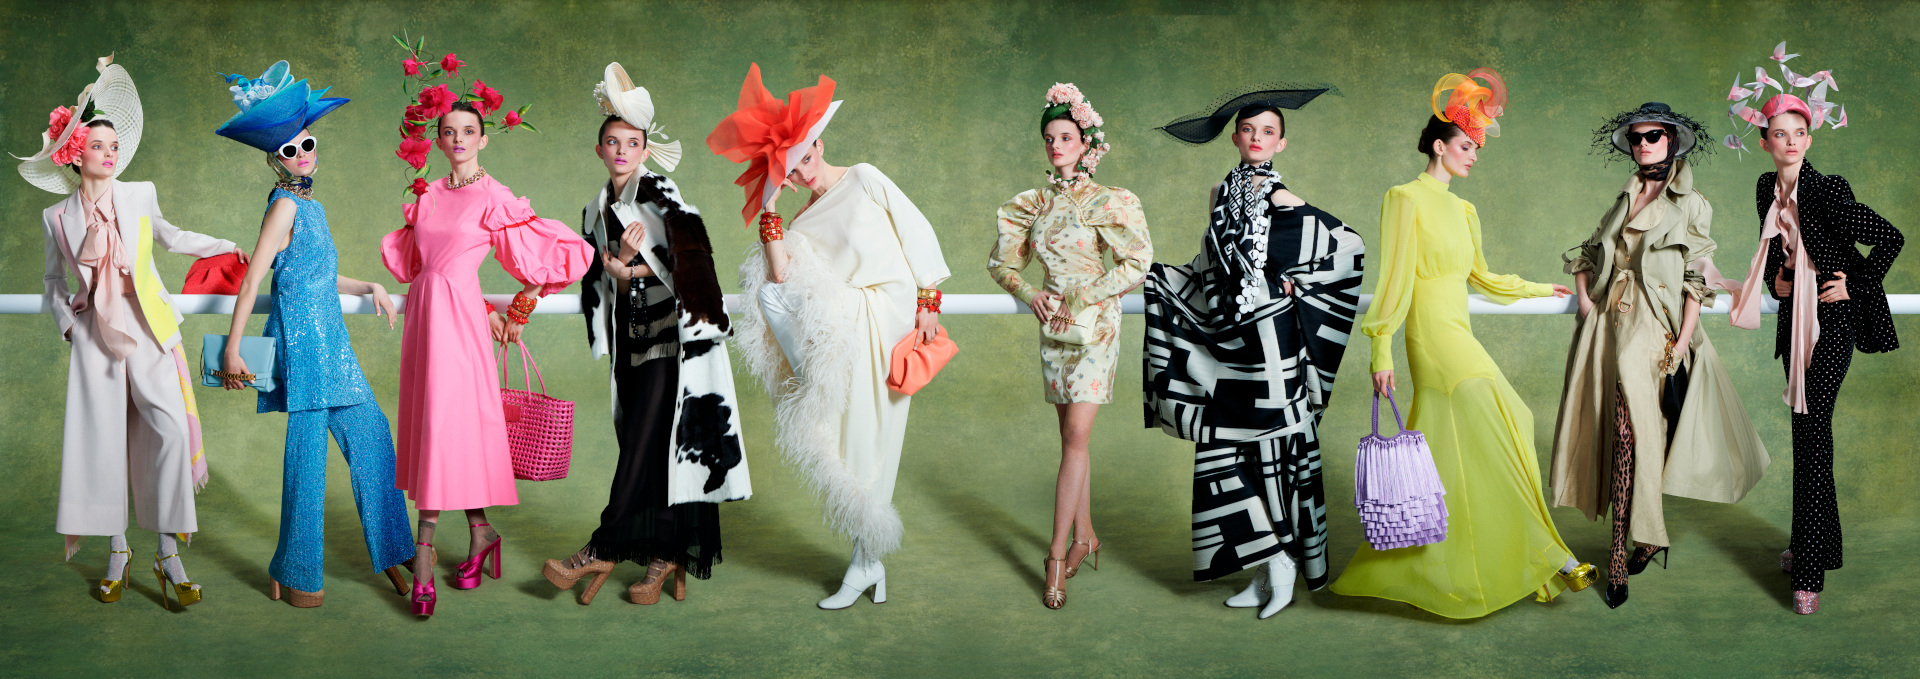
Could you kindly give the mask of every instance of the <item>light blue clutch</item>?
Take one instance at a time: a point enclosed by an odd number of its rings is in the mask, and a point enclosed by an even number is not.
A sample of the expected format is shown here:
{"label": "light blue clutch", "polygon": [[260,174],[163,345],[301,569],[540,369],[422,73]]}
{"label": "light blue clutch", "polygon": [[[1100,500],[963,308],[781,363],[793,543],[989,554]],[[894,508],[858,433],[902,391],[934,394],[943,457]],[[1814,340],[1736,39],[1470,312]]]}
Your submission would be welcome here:
{"label": "light blue clutch", "polygon": [[[239,355],[256,378],[248,385],[262,392],[270,392],[277,388],[274,376],[278,339],[258,336],[242,336]],[[214,370],[220,370],[224,363],[224,357],[227,335],[205,334],[203,338],[202,363],[202,385],[216,388],[223,384],[223,380],[213,375]]]}

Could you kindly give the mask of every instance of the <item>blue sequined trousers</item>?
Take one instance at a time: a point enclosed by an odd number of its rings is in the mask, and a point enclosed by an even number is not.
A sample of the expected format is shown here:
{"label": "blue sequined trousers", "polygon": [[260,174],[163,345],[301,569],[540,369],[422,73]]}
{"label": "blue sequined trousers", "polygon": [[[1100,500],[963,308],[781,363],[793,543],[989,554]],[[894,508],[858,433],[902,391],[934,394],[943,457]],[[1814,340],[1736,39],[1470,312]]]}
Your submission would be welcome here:
{"label": "blue sequined trousers", "polygon": [[394,485],[395,453],[388,421],[375,400],[356,358],[340,313],[337,289],[338,258],[321,204],[276,188],[268,204],[283,197],[294,200],[297,210],[290,242],[274,259],[273,304],[263,335],[278,339],[275,373],[280,388],[258,395],[258,412],[288,411],[280,536],[269,572],[283,586],[312,593],[323,589],[324,517],[328,434],[332,434],[349,466],[351,483],[368,550],[375,572],[401,563],[414,554],[404,495]]}

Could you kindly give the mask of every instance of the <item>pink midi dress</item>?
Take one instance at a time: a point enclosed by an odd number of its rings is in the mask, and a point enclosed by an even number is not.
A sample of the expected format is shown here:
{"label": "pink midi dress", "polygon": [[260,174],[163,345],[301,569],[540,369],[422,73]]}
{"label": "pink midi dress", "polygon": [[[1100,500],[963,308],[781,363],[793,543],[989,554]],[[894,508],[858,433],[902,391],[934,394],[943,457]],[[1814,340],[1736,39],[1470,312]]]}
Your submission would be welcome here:
{"label": "pink midi dress", "polygon": [[402,210],[407,225],[382,239],[383,263],[400,283],[407,283],[398,410],[396,484],[421,510],[457,510],[516,504],[518,500],[506,436],[497,367],[478,272],[488,250],[514,279],[539,286],[542,297],[565,288],[583,276],[589,266],[591,247],[561,222],[536,217],[529,202],[489,176],[451,191],[443,181],[432,181],[427,192]]}

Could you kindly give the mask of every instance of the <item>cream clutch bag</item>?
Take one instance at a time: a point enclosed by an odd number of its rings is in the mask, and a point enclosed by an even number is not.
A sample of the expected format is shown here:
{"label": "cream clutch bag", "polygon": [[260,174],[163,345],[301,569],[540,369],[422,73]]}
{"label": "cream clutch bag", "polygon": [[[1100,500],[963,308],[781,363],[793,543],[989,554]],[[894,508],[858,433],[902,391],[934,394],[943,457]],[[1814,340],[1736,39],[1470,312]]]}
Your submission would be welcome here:
{"label": "cream clutch bag", "polygon": [[1056,333],[1051,328],[1050,324],[1042,323],[1039,330],[1043,337],[1065,344],[1084,345],[1092,343],[1094,339],[1094,332],[1102,307],[1096,305],[1087,307],[1072,317],[1071,323],[1065,331]]}

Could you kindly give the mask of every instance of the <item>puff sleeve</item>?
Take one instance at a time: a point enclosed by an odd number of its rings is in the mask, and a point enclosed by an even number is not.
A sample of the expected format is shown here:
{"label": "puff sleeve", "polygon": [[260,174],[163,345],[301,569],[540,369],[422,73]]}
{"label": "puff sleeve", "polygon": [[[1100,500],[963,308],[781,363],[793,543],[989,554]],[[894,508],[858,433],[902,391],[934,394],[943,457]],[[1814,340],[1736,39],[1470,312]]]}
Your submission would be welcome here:
{"label": "puff sleeve", "polygon": [[1111,251],[1115,265],[1089,284],[1066,292],[1063,296],[1068,306],[1068,314],[1075,314],[1106,300],[1123,294],[1141,281],[1152,262],[1153,252],[1144,212],[1139,198],[1124,189],[1112,188],[1100,203],[1092,208],[1093,213],[1087,221]]}
{"label": "puff sleeve", "polygon": [[1030,229],[1045,204],[1038,190],[1029,190],[1019,194],[1001,206],[997,212],[997,239],[987,261],[987,272],[999,285],[1024,305],[1029,304],[1038,290],[1019,275],[1031,262],[1033,255],[1030,239]]}
{"label": "puff sleeve", "polygon": [[538,294],[544,296],[562,290],[585,275],[593,258],[591,246],[562,222],[538,217],[532,210],[529,199],[505,193],[482,217],[481,224],[489,232],[495,258],[510,275],[523,283],[541,286]]}
{"label": "puff sleeve", "polygon": [[381,255],[383,263],[398,283],[409,284],[418,275],[422,263],[417,247],[413,226],[421,210],[420,202],[416,202],[402,205],[403,216],[405,223],[401,228],[387,234],[381,241]]}

